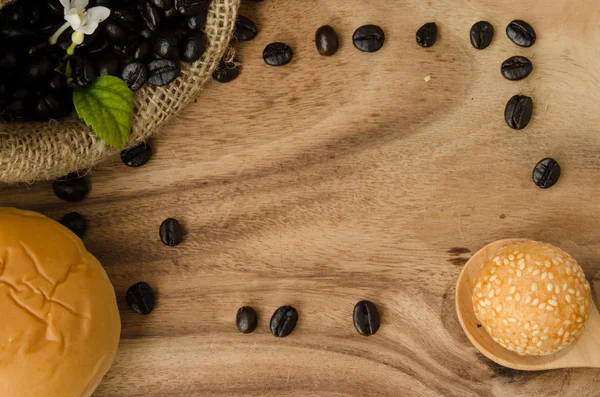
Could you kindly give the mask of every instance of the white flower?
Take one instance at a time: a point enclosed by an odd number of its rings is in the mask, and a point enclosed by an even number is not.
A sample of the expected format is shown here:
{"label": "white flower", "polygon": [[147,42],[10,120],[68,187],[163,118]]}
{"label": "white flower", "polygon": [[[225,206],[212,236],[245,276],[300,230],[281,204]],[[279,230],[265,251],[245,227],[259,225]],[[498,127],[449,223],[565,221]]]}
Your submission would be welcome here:
{"label": "white flower", "polygon": [[73,38],[73,42],[75,45],[83,43],[84,35],[92,35],[100,23],[109,17],[110,13],[109,9],[101,6],[93,7],[86,10],[90,0],[59,0],[64,8],[64,18],[66,21],[50,39],[50,44],[55,44],[58,38],[67,28],[72,27],[74,31]]}

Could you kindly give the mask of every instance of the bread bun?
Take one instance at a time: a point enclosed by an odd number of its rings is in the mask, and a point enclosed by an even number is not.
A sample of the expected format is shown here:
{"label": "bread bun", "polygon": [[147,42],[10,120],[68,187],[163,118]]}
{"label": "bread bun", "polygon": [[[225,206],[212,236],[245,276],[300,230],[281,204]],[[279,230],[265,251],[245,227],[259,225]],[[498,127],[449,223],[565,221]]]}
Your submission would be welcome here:
{"label": "bread bun", "polygon": [[62,225],[37,213],[5,208],[0,209],[0,396],[8,397],[90,397],[114,360],[119,341],[121,324],[114,290],[102,266],[86,249],[78,237]]}
{"label": "bread bun", "polygon": [[523,241],[506,246],[484,262],[475,280],[475,286],[472,297],[474,310],[477,317],[494,341],[507,349],[526,356],[536,356],[547,355],[557,352],[570,344],[580,335],[587,320],[591,301],[590,287],[581,268],[571,256],[560,249],[551,245],[533,241]]}

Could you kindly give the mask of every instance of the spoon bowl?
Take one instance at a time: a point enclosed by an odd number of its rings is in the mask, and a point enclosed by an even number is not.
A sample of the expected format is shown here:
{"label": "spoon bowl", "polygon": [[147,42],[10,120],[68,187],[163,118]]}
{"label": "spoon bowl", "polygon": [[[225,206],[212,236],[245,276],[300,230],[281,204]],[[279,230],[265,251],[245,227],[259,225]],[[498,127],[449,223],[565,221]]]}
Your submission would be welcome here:
{"label": "spoon bowl", "polygon": [[491,360],[501,365],[514,369],[532,371],[565,368],[588,367],[600,368],[600,314],[595,305],[591,302],[589,317],[582,334],[573,344],[554,354],[546,356],[522,356],[506,349],[494,342],[489,334],[481,325],[474,312],[472,301],[472,295],[476,277],[484,261],[494,255],[502,248],[513,243],[530,241],[525,239],[507,239],[494,242],[486,246],[473,255],[464,267],[457,281],[455,300],[457,315],[464,331],[474,346],[484,355]]}

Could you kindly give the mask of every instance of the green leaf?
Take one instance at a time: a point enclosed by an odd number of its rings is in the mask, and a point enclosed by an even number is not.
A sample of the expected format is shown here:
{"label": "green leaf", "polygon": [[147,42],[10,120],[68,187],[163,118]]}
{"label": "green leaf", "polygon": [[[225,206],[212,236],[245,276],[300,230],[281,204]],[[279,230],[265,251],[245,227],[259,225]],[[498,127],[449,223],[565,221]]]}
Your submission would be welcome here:
{"label": "green leaf", "polygon": [[86,88],[75,88],[73,92],[73,101],[78,115],[106,143],[119,149],[124,147],[128,140],[132,126],[134,105],[132,92],[124,81],[116,77],[110,76],[102,76],[97,78],[93,84]]}

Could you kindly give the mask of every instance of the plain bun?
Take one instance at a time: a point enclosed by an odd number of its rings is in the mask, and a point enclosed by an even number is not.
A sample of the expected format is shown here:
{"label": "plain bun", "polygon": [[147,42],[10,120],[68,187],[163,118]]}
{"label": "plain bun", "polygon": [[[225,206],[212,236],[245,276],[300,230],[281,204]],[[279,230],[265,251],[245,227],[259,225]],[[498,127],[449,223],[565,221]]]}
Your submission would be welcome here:
{"label": "plain bun", "polygon": [[90,397],[115,359],[120,336],[121,325],[113,287],[100,263],[87,251],[79,238],[59,223],[36,213],[0,207],[0,370],[0,396],[7,397]]}

